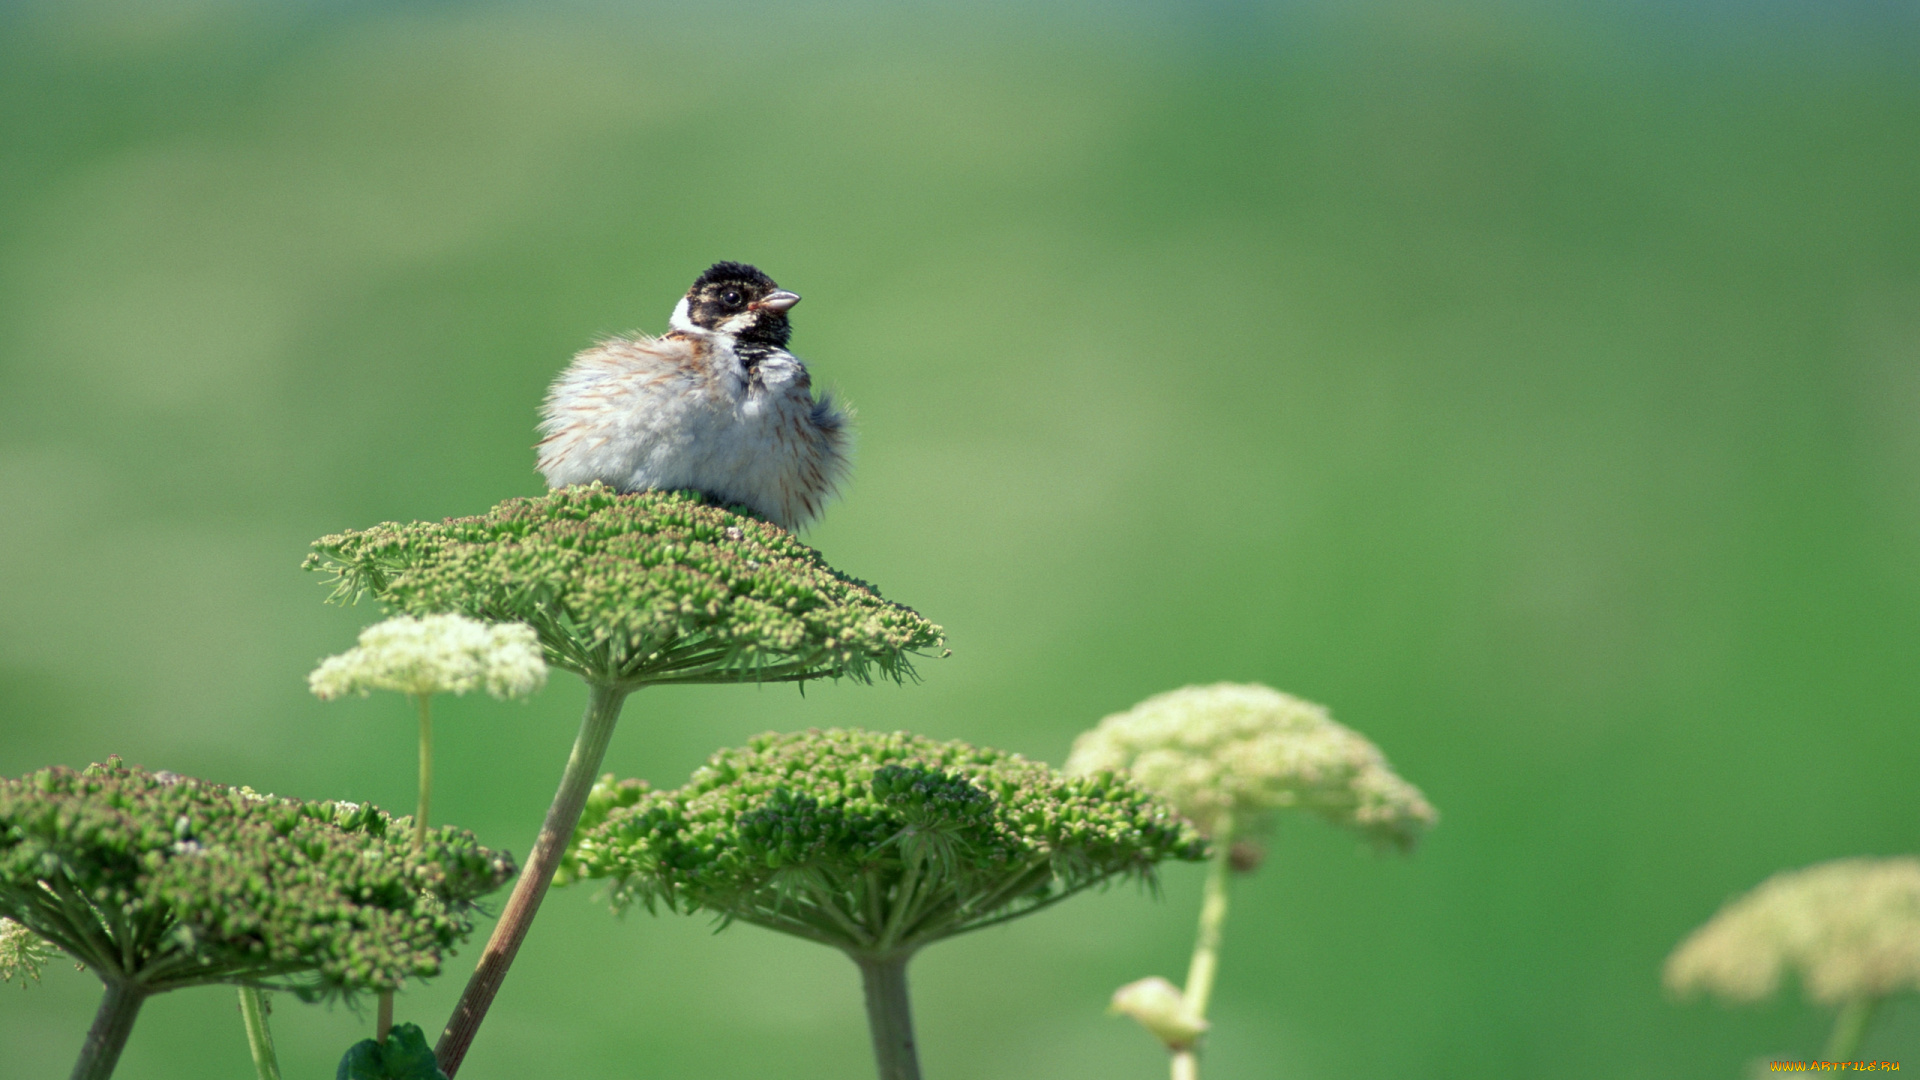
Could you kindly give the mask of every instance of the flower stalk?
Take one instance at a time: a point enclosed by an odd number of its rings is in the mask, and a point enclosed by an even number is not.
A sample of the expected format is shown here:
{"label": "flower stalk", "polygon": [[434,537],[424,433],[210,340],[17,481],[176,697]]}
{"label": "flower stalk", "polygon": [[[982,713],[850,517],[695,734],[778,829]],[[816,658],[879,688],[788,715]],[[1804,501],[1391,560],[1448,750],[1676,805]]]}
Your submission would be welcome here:
{"label": "flower stalk", "polygon": [[630,689],[617,683],[589,682],[589,699],[578,735],[535,845],[480,959],[435,1048],[436,1059],[449,1080],[455,1076],[534,919],[571,840]]}
{"label": "flower stalk", "polygon": [[913,1029],[906,966],[911,954],[852,955],[862,975],[865,1003],[879,1080],[921,1080]]}
{"label": "flower stalk", "polygon": [[1830,1062],[1842,1062],[1854,1060],[1874,1015],[1883,999],[1876,996],[1865,995],[1855,998],[1844,1005],[1837,1016],[1823,1060]]}
{"label": "flower stalk", "polygon": [[1195,947],[1182,997],[1196,1017],[1205,1018],[1218,965],[1218,953],[1229,904],[1230,864],[1230,828],[1214,839],[1215,851],[1210,861],[1204,892]]}
{"label": "flower stalk", "polygon": [[[417,853],[423,845],[428,825],[433,774],[432,753],[431,693],[420,692],[412,695],[417,702],[419,718],[418,787],[417,803],[412,834],[412,849]],[[379,995],[377,1007],[375,1040],[382,1045],[386,1042],[393,1027],[395,1012],[395,990],[383,990]]]}
{"label": "flower stalk", "polygon": [[[268,1010],[265,992],[253,987],[242,987],[239,991],[239,1002],[248,1039],[250,1052],[256,1070],[257,1080],[280,1080],[277,1057],[267,1020]],[[382,1001],[390,1000],[390,995],[383,994]]]}
{"label": "flower stalk", "polygon": [[419,851],[424,842],[428,825],[433,777],[432,755],[433,751],[431,711],[431,695],[427,693],[414,694],[418,705],[419,718],[418,795],[413,832],[413,851]]}
{"label": "flower stalk", "polygon": [[[516,623],[491,624],[455,613],[437,613],[418,618],[403,614],[366,628],[355,648],[325,661],[308,677],[311,690],[325,700],[351,693],[366,695],[375,689],[401,691],[416,703],[419,720],[417,801],[412,830],[412,852],[421,851],[428,831],[433,778],[431,696],[445,691],[459,695],[481,688],[496,698],[524,698],[544,686],[547,674],[538,637],[531,627]],[[378,994],[375,1043],[384,1046],[393,1028],[395,990],[387,987]]]}
{"label": "flower stalk", "polygon": [[106,981],[104,995],[71,1076],[71,1080],[109,1080],[115,1068],[148,994],[136,985],[124,980],[111,979]]}
{"label": "flower stalk", "polygon": [[[1212,839],[1214,847],[1205,884],[1196,940],[1181,998],[1192,1020],[1204,1023],[1216,974],[1224,924],[1228,913],[1231,876],[1232,821],[1227,817],[1219,825],[1220,832]],[[1171,1080],[1198,1080],[1197,1048],[1191,1043],[1172,1051]]]}
{"label": "flower stalk", "polygon": [[1184,991],[1155,976],[1117,989],[1109,1011],[1133,1017],[1170,1052],[1172,1080],[1198,1080],[1198,1039],[1210,1028],[1205,1018],[1215,980],[1232,873],[1256,870],[1261,859],[1257,839],[1280,811],[1305,811],[1367,837],[1379,847],[1409,851],[1438,816],[1419,790],[1396,775],[1376,745],[1332,719],[1325,708],[1259,685],[1223,683],[1185,688],[1151,697],[1127,712],[1111,715],[1077,739],[1066,769],[1071,774],[1122,773],[1169,802],[1208,838],[1213,848],[1203,896],[1196,941]]}

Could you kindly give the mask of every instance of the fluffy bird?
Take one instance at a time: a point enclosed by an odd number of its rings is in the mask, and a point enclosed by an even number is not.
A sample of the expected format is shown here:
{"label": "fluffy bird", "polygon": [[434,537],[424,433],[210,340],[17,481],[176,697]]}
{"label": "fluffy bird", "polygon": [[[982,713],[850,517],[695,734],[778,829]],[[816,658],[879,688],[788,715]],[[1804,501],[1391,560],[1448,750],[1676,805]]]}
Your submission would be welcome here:
{"label": "fluffy bird", "polygon": [[693,488],[721,501],[742,505],[792,531],[816,518],[847,467],[848,415],[828,396],[814,397],[806,366],[785,347],[792,333],[787,313],[801,299],[749,264],[718,262],[701,274],[673,311],[667,334],[611,337],[580,353],[553,384],[543,406],[537,466],[551,489],[598,480],[620,491]]}

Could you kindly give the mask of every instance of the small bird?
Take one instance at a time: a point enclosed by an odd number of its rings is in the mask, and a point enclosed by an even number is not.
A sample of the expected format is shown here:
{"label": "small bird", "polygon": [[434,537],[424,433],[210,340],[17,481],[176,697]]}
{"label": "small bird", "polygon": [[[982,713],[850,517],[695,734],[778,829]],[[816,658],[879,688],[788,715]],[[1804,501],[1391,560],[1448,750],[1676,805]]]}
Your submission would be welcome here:
{"label": "small bird", "polygon": [[792,333],[786,313],[801,299],[749,264],[722,261],[704,271],[673,310],[667,334],[612,337],[580,353],[553,384],[543,405],[537,466],[551,489],[598,480],[620,491],[691,488],[722,501],[740,504],[792,531],[816,518],[846,471],[849,416],[827,394],[815,399],[806,366],[785,347]]}

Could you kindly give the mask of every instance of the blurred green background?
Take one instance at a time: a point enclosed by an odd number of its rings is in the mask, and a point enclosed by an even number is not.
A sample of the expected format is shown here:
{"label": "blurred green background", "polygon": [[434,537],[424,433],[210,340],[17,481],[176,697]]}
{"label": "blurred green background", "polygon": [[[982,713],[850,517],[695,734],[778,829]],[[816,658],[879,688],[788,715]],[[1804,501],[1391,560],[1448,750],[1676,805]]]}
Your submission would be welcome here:
{"label": "blurred green background", "polygon": [[[1902,4],[1218,3],[1179,5],[16,3],[0,11],[0,774],[121,756],[290,795],[412,803],[413,719],[397,697],[320,705],[303,676],[378,613],[324,606],[322,584],[296,569],[311,537],[378,521],[464,514],[539,488],[529,447],[538,399],[572,352],[605,332],[662,329],[675,298],[710,260],[749,259],[801,294],[795,349],[861,412],[855,477],[809,542],[949,628],[953,653],[911,686],[654,689],[631,701],[608,767],[676,784],[710,751],[766,728],[897,726],[1062,761],[1077,731],[1149,694],[1194,681],[1258,680],[1330,705],[1434,799],[1444,821],[1412,860],[1377,858],[1311,820],[1287,824],[1265,869],[1238,887],[1207,1077],[1733,1077],[1760,1054],[1815,1055],[1828,1018],[1793,998],[1746,1011],[1666,1000],[1658,965],[1684,933],[1776,868],[1915,849],[1920,566],[1920,21]],[[689,918],[611,917],[587,888],[552,895],[461,1078],[871,1076],[854,967],[817,946]],[[931,1079],[1163,1077],[1164,1054],[1101,1006],[1121,981],[1184,972],[1200,873],[1176,867],[1158,899],[1125,887],[928,951],[914,967],[924,1067]],[[449,700],[440,712],[436,814],[524,855],[557,778],[585,693],[560,678],[530,705]],[[230,992],[168,994],[148,1006],[118,1074],[126,1080],[251,1075]],[[0,1073],[65,1076],[99,994],[95,980],[62,967],[33,990],[0,993]],[[285,1002],[275,1020],[288,1079],[325,1076],[371,1016]],[[1900,1003],[1865,1044],[1873,1057],[1920,1059],[1920,1006]],[[478,947],[399,1009],[437,1031]]]}

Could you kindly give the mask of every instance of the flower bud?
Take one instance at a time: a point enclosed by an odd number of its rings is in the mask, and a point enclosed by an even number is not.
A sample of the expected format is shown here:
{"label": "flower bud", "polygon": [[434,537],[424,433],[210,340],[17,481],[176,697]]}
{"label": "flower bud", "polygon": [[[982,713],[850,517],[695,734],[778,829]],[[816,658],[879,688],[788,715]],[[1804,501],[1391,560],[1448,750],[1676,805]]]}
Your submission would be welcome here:
{"label": "flower bud", "polygon": [[1192,1014],[1180,990],[1165,979],[1155,975],[1120,987],[1114,994],[1108,1010],[1110,1014],[1123,1014],[1133,1018],[1158,1039],[1171,1051],[1185,1050],[1210,1027],[1207,1021]]}

